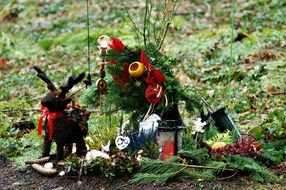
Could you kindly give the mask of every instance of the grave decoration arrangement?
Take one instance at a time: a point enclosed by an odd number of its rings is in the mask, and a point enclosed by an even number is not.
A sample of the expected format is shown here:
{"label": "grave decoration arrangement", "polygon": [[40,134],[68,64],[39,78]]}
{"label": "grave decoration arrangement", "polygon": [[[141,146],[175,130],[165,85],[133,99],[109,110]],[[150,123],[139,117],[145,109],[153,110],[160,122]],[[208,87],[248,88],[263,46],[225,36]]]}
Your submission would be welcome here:
{"label": "grave decoration arrangement", "polygon": [[[131,182],[136,184],[149,183],[163,184],[172,179],[191,179],[212,180],[216,178],[227,179],[242,174],[247,174],[254,180],[261,182],[275,182],[280,179],[274,172],[268,169],[266,160],[270,161],[269,152],[264,151],[265,140],[256,138],[254,133],[247,135],[240,135],[237,129],[221,130],[217,120],[211,120],[212,117],[207,117],[204,121],[199,117],[194,123],[192,132],[184,131],[182,119],[178,110],[178,102],[184,100],[190,112],[199,101],[188,95],[186,89],[182,87],[169,68],[174,67],[175,59],[149,51],[155,46],[148,47],[149,52],[141,47],[127,47],[120,39],[103,35],[97,39],[103,62],[101,66],[100,77],[96,83],[88,89],[87,93],[93,92],[93,96],[98,96],[98,100],[104,103],[97,103],[92,105],[102,105],[106,104],[110,107],[132,113],[130,126],[119,127],[119,131],[115,141],[117,149],[111,151],[108,158],[96,155],[87,167],[87,171],[101,171],[104,175],[109,177],[124,173],[132,173],[139,170],[133,177]],[[172,143],[160,142],[165,134]],[[174,129],[182,128],[174,132],[175,138],[166,125]],[[111,75],[111,79],[105,76],[105,70]],[[224,114],[229,123],[230,118]],[[160,127],[162,131],[163,135],[160,135]],[[121,139],[119,145],[117,139]],[[178,143],[174,146],[174,140]]]}
{"label": "grave decoration arrangement", "polygon": [[[80,122],[76,122],[73,129],[77,130],[76,138],[81,142],[77,146],[77,154],[72,154],[65,159],[65,171],[71,174],[94,173],[102,173],[105,177],[110,177],[134,174],[131,180],[134,184],[150,183],[163,184],[172,179],[187,179],[210,180],[217,178],[222,180],[241,175],[249,175],[254,181],[275,183],[281,178],[266,166],[281,164],[285,158],[285,132],[276,136],[268,130],[261,130],[256,128],[248,135],[241,135],[235,127],[232,121],[223,109],[212,112],[210,117],[199,118],[190,126],[185,126],[183,117],[179,111],[179,103],[184,102],[186,110],[193,114],[195,109],[202,110],[204,104],[200,104],[200,99],[196,97],[189,87],[184,87],[179,81],[174,72],[176,65],[176,59],[165,55],[160,51],[170,24],[171,13],[170,6],[167,6],[164,21],[164,27],[160,32],[161,36],[155,39],[153,44],[150,40],[150,36],[153,24],[151,18],[152,6],[146,1],[143,30],[141,31],[134,25],[134,30],[143,42],[144,46],[129,46],[118,38],[106,35],[99,36],[98,45],[101,59],[99,77],[95,82],[88,76],[88,87],[83,97],[85,104],[89,107],[101,108],[98,117],[115,117],[120,116],[115,134],[106,129],[102,130],[100,135],[99,130],[84,139],[90,148],[86,148],[83,139],[84,134]],[[69,89],[84,78],[81,74],[76,79],[70,78],[66,86],[61,87],[61,92],[58,92],[48,78],[39,68],[35,68],[39,77],[47,83],[50,93],[54,99],[47,104],[43,99],[42,104],[51,112],[60,112],[64,115],[66,107],[71,100],[65,96]],[[53,136],[61,150],[57,155],[61,160],[63,145],[72,142],[62,143],[56,140],[58,133],[56,129],[58,124],[55,122]],[[61,106],[60,110],[50,109],[51,103],[58,99],[62,100],[55,104]],[[96,142],[100,136],[108,138],[108,142]],[[50,143],[49,129],[45,140]],[[53,122],[59,121],[67,121],[56,117]],[[45,125],[49,127],[49,118]],[[99,129],[107,126],[95,126]],[[85,117],[84,122],[89,117]],[[265,125],[265,129],[270,127]]]}

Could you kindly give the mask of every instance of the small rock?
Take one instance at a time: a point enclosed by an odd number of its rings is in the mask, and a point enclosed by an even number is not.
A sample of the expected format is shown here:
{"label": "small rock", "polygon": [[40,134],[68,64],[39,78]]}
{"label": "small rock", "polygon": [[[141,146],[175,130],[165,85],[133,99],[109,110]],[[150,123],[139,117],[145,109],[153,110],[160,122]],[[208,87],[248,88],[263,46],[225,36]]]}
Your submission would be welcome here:
{"label": "small rock", "polygon": [[62,187],[57,187],[50,190],[63,190],[65,188],[61,186]]}
{"label": "small rock", "polygon": [[50,168],[48,169],[53,168],[53,163],[49,162],[45,164],[44,163],[44,168]]}
{"label": "small rock", "polygon": [[61,175],[61,177],[65,175],[65,171],[61,171],[59,174],[60,177]]}
{"label": "small rock", "polygon": [[77,181],[77,186],[80,187],[82,185],[82,181]]}
{"label": "small rock", "polygon": [[13,187],[22,186],[29,184],[30,183],[28,183],[24,181],[16,181],[18,182],[14,182],[12,185]]}

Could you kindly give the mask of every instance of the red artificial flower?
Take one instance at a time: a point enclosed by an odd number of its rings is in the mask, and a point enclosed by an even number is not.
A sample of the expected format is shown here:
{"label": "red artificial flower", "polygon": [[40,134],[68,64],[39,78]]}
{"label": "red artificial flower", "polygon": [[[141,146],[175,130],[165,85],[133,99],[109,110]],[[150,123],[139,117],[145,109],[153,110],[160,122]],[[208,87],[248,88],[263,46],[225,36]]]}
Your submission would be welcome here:
{"label": "red artificial flower", "polygon": [[125,83],[122,78],[116,75],[112,75],[113,79],[118,85],[122,90],[125,86]]}
{"label": "red artificial flower", "polygon": [[124,51],[125,46],[122,41],[117,38],[111,37],[111,41],[109,45],[110,48],[117,51]]}
{"label": "red artificial flower", "polygon": [[162,72],[159,70],[154,68],[153,66],[149,61],[147,57],[144,52],[144,50],[141,50],[140,62],[144,64],[146,66],[148,73],[148,77],[147,75],[146,82],[149,83],[155,83],[166,82],[166,79]]}
{"label": "red artificial flower", "polygon": [[149,72],[153,67],[153,66],[149,61],[145,54],[143,49],[142,48],[140,58],[140,62],[144,64],[146,67]]}
{"label": "red artificial flower", "polygon": [[118,84],[121,89],[122,89],[126,86],[124,85],[129,82],[129,73],[128,68],[129,70],[129,64],[127,63],[125,63],[121,66],[123,67],[123,71],[121,75],[121,76],[114,75],[112,76],[114,81]]}
{"label": "red artificial flower", "polygon": [[155,83],[166,82],[166,78],[165,77],[161,71],[157,69],[152,69],[148,74],[147,79],[146,77],[146,82],[149,83]]}
{"label": "red artificial flower", "polygon": [[156,84],[150,84],[147,88],[145,92],[145,96],[147,100],[149,103],[158,104],[158,103],[163,95],[164,94],[163,89],[160,85]]}
{"label": "red artificial flower", "polygon": [[124,63],[123,65],[123,69],[122,78],[125,83],[129,82],[129,64],[128,63]]}

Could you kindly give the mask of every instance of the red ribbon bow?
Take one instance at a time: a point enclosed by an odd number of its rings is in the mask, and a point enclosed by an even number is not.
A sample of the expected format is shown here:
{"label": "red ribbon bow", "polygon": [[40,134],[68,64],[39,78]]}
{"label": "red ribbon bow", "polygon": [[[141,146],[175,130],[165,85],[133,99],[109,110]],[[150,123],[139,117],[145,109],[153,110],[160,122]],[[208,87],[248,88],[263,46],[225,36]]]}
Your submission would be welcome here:
{"label": "red ribbon bow", "polygon": [[43,119],[46,118],[47,118],[48,123],[47,128],[48,126],[48,140],[52,140],[53,138],[54,125],[54,121],[57,117],[58,118],[62,117],[62,112],[49,112],[48,108],[45,107],[41,105],[40,109],[42,112],[42,114],[39,119],[38,126],[38,135],[41,135],[42,133],[42,129]]}

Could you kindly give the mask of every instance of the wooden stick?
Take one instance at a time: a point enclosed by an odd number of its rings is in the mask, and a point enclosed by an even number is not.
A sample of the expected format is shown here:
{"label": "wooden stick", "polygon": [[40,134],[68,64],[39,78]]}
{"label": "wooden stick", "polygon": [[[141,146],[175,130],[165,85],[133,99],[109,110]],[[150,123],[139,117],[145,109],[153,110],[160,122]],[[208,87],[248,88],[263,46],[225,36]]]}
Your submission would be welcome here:
{"label": "wooden stick", "polygon": [[235,176],[238,172],[236,170],[236,172],[229,176],[220,178],[216,178],[219,180],[223,180],[231,178]]}
{"label": "wooden stick", "polygon": [[[186,160],[182,158],[178,157],[183,163],[181,164],[180,165],[191,168],[195,168],[206,169],[219,169],[221,168],[210,166],[206,166],[196,165],[186,164]],[[236,171],[236,170],[228,168],[223,168],[223,170],[230,171]]]}
{"label": "wooden stick", "polygon": [[186,164],[182,164],[180,165],[185,166],[190,168],[194,168],[207,169],[221,169],[227,171],[236,171],[236,170],[229,168],[220,168],[211,166],[207,166],[193,165]]}

